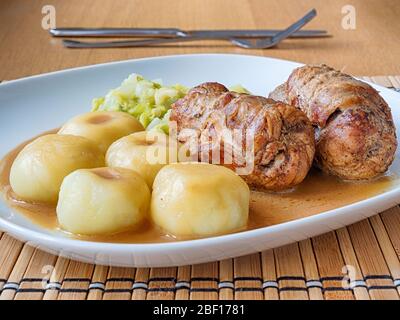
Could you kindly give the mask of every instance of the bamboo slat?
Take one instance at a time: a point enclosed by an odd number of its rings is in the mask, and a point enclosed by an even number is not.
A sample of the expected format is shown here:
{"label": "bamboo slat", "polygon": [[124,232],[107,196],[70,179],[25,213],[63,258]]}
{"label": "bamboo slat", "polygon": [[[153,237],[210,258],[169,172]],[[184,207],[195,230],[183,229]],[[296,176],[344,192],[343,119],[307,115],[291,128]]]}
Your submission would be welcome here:
{"label": "bamboo slat", "polygon": [[324,295],[325,299],[329,300],[338,299],[353,299],[353,293],[349,290],[343,287],[343,283],[342,283],[344,276],[343,272],[344,262],[335,233],[336,232],[329,232],[329,233],[316,237],[312,239],[313,246],[319,268],[320,275],[320,279],[323,285]]}
{"label": "bamboo slat", "polygon": [[234,277],[235,295],[235,299],[245,300],[248,299],[253,299],[262,300],[264,297],[262,285],[261,268],[261,263],[260,256],[257,252],[257,254],[250,255],[237,258],[234,259]]}
{"label": "bamboo slat", "polygon": [[176,278],[177,274],[177,268],[152,268],[150,272],[150,276],[148,289],[147,300],[163,299],[168,300],[173,300],[175,295]]}
{"label": "bamboo slat", "polygon": [[87,297],[92,276],[94,269],[93,265],[71,260],[67,268],[62,284],[58,298],[60,300],[83,300]]}
{"label": "bamboo slat", "polygon": [[279,300],[279,287],[277,281],[276,270],[275,259],[273,250],[268,250],[261,253],[262,268],[263,280],[264,295],[264,299],[269,300]]}
{"label": "bamboo slat", "polygon": [[[391,281],[392,279],[400,279],[400,262],[396,253],[393,247],[380,216],[376,214],[376,216],[370,218],[371,224],[377,239],[382,253],[384,257],[390,273],[392,277]],[[400,287],[396,289],[400,292]]]}
{"label": "bamboo slat", "polygon": [[105,300],[130,300],[131,298],[132,287],[134,282],[135,268],[131,268],[109,267],[108,273],[106,281],[104,286],[105,288],[103,298]]}
{"label": "bamboo slat", "polygon": [[132,299],[137,300],[146,300],[148,282],[149,278],[150,269],[148,268],[138,268],[136,271],[134,284],[132,288],[133,290],[132,295]]}
{"label": "bamboo slat", "polygon": [[[13,238],[6,234],[2,234],[0,238],[0,267],[1,265],[0,272],[0,293],[3,287],[9,278],[10,274],[12,271],[20,253],[23,246],[21,242]],[[1,299],[1,294],[0,297]]]}
{"label": "bamboo slat", "polygon": [[323,300],[322,284],[319,280],[320,278],[319,274],[318,267],[313,250],[311,240],[307,239],[299,242],[299,246],[304,270],[306,283],[308,290],[310,300]]}
{"label": "bamboo slat", "polygon": [[398,89],[400,89],[400,76],[390,76],[388,77],[391,83],[393,88]]}
{"label": "bamboo slat", "polygon": [[25,271],[26,270],[31,258],[34,251],[34,248],[25,244],[22,249],[15,264],[6,284],[3,287],[1,295],[0,300],[9,300],[14,299],[15,295],[18,290]]}
{"label": "bamboo slat", "polygon": [[376,239],[369,220],[364,220],[348,227],[351,239],[362,271],[364,275],[371,299],[398,299],[398,295],[396,289],[393,285],[393,281],[382,252]]}
{"label": "bamboo slat", "polygon": [[219,269],[218,262],[212,262],[203,264],[193,265],[191,271],[191,285],[190,300],[218,300],[218,285],[219,281],[218,277],[219,273]]}
{"label": "bamboo slat", "polygon": [[279,286],[280,298],[284,300],[294,299],[303,300],[308,299],[308,294],[306,286],[304,274],[298,244],[294,243],[274,250],[275,254],[277,275],[277,281]]}
{"label": "bamboo slat", "polygon": [[347,228],[343,228],[336,231],[336,233],[345,264],[347,267],[347,271],[349,275],[350,284],[353,289],[354,296],[358,300],[368,300],[370,299],[369,295],[358,261],[351,242],[350,236],[348,232]]}
{"label": "bamboo slat", "polygon": [[400,257],[400,209],[399,207],[395,207],[393,208],[388,210],[380,214],[384,223],[385,227],[394,249],[399,259]]}
{"label": "bamboo slat", "polygon": [[175,297],[176,300],[188,300],[190,295],[190,286],[191,270],[191,266],[187,265],[189,266],[186,266],[178,267],[177,276],[177,281]]}
{"label": "bamboo slat", "polygon": [[106,266],[96,265],[93,274],[89,288],[89,292],[88,295],[87,300],[99,300],[103,299],[103,295],[105,290],[105,285],[107,280],[108,270],[109,268]]}
{"label": "bamboo slat", "polygon": [[44,295],[43,300],[56,300],[58,299],[59,291],[63,282],[69,264],[69,260],[65,258],[61,257],[58,257],[58,258],[53,271],[50,277],[47,289]]}
{"label": "bamboo slat", "polygon": [[22,279],[20,282],[19,288],[15,296],[14,300],[38,300],[42,298],[46,290],[47,284],[53,270],[57,257],[48,253],[39,250],[35,250],[33,254]]}
{"label": "bamboo slat", "polygon": [[234,284],[233,263],[233,259],[227,259],[219,262],[219,279],[220,281],[218,286],[219,288],[219,300],[232,300],[234,297]]}

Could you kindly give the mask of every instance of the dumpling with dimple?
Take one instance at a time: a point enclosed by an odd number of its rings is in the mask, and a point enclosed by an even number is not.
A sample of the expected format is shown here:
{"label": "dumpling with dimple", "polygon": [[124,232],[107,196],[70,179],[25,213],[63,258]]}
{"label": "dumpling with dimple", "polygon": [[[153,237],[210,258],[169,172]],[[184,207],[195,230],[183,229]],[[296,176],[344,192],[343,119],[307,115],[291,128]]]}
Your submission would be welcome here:
{"label": "dumpling with dimple", "polygon": [[142,131],[145,129],[138,120],[132,116],[124,112],[108,111],[97,111],[95,112],[91,112],[76,116],[63,125],[63,127],[59,130],[58,134],[68,134],[82,136],[92,140],[97,143],[104,153],[105,153],[110,145],[115,141],[122,137],[138,131]]}
{"label": "dumpling with dimple", "polygon": [[60,226],[65,230],[75,234],[90,235],[103,235],[112,234],[135,229],[146,219],[150,200],[150,192],[148,187],[142,177],[134,171],[122,168],[105,168],[85,169],[78,170],[72,173],[65,178],[61,187],[59,200],[57,206],[57,215]]}
{"label": "dumpling with dimple", "polygon": [[241,229],[246,226],[248,220],[250,191],[246,183],[234,172],[224,167],[203,163],[175,163],[163,167],[155,178],[151,203],[151,215],[153,222],[172,235],[183,237],[196,237],[217,235]]}
{"label": "dumpling with dimple", "polygon": [[13,163],[10,172],[10,185],[18,197],[26,201],[34,202],[57,203],[59,190],[64,177],[75,170],[83,168],[91,168],[104,166],[104,155],[94,142],[83,137],[68,135],[49,134],[40,137],[25,146],[20,152]]}
{"label": "dumpling with dimple", "polygon": [[140,174],[146,181],[150,189],[159,170],[172,160],[173,157],[177,158],[177,151],[178,146],[168,139],[168,135],[161,132],[153,131],[144,131],[131,134],[118,140],[111,145],[106,154],[106,165],[112,167],[121,167],[133,170]]}

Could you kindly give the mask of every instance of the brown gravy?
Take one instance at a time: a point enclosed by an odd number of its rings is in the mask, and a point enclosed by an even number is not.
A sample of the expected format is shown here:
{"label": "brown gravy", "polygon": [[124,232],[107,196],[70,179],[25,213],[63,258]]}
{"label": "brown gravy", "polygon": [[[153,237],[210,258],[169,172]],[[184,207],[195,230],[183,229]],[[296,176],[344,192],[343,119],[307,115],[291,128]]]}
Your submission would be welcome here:
{"label": "brown gravy", "polygon": [[[246,230],[255,229],[314,215],[325,211],[330,210],[363,200],[382,193],[396,185],[400,184],[400,177],[397,173],[398,162],[392,165],[393,170],[372,181],[364,182],[347,182],[324,174],[320,171],[313,168],[303,182],[298,186],[289,191],[277,193],[256,192],[252,190],[251,196],[249,221]],[[9,175],[12,163],[22,148],[34,139],[30,139],[17,147],[6,155],[0,163],[0,190],[9,206],[21,213],[34,222],[47,229],[59,229],[54,206],[49,205],[28,203],[17,199],[9,184]],[[97,236],[81,236],[66,234],[72,237],[83,240],[104,242],[127,243],[155,243],[184,240],[169,235],[147,221],[137,230],[113,235]],[[43,134],[55,133],[59,130],[53,130]]]}

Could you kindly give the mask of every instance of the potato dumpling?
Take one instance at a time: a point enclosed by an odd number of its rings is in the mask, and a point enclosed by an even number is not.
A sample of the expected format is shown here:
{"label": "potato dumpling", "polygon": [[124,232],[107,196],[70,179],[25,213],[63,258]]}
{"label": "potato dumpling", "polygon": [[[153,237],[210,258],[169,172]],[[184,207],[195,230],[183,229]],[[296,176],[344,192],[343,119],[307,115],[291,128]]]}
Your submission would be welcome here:
{"label": "potato dumpling", "polygon": [[10,184],[13,190],[18,196],[24,200],[34,202],[56,203],[61,183],[65,176],[79,168],[91,168],[104,166],[104,155],[94,142],[83,137],[68,135],[48,134],[38,138],[24,147],[18,155],[12,165],[10,173]]}
{"label": "potato dumpling", "polygon": [[112,167],[121,167],[133,170],[140,174],[146,181],[149,187],[151,188],[155,177],[161,168],[169,162],[170,156],[170,151],[172,155],[175,149],[168,142],[168,136],[164,133],[153,131],[144,131],[131,134],[118,140],[111,145],[106,154],[106,165]]}
{"label": "potato dumpling", "polygon": [[68,134],[86,137],[96,142],[103,151],[105,153],[110,145],[115,141],[122,137],[135,132],[142,131],[145,129],[138,120],[132,116],[124,112],[108,111],[91,112],[76,116],[70,120],[59,130],[58,134]]}
{"label": "potato dumpling", "polygon": [[66,177],[63,182],[61,187],[59,200],[57,206],[57,215],[60,226],[65,230],[75,234],[90,235],[103,235],[116,233],[133,229],[139,225],[147,215],[150,201],[150,192],[146,183],[140,175],[133,171],[122,168],[98,168],[94,169],[82,169],[75,171]]}
{"label": "potato dumpling", "polygon": [[176,163],[163,167],[155,178],[151,203],[151,216],[154,222],[169,233],[177,236],[192,237],[216,235],[239,229],[247,224],[250,193],[249,188],[242,178],[232,171],[224,167],[203,163]]}

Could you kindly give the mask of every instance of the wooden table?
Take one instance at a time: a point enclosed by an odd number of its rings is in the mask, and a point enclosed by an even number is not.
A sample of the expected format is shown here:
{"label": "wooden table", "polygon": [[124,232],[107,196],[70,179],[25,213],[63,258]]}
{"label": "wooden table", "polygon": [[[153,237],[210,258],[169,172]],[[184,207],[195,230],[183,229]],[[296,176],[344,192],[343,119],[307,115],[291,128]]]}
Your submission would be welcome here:
{"label": "wooden table", "polygon": [[[42,0],[0,1],[0,80],[14,79],[35,74],[79,66],[104,62],[150,56],[207,52],[223,52],[269,56],[309,63],[326,63],[335,67],[357,75],[379,75],[400,74],[400,2],[396,0],[354,0],[350,1],[356,10],[356,30],[343,30],[342,25],[342,7],[350,2],[346,0],[324,1],[310,0],[170,0],[166,1],[156,0],[137,1],[131,0]],[[277,48],[268,50],[247,50],[234,47],[225,42],[218,41],[195,43],[153,48],[99,49],[63,49],[60,39],[52,39],[41,26],[42,15],[41,8],[48,3],[56,7],[56,22],[58,27],[177,27],[189,29],[210,28],[284,28],[314,6],[320,15],[306,28],[319,28],[328,30],[334,37],[329,39],[305,40],[290,40],[283,43]]]}

